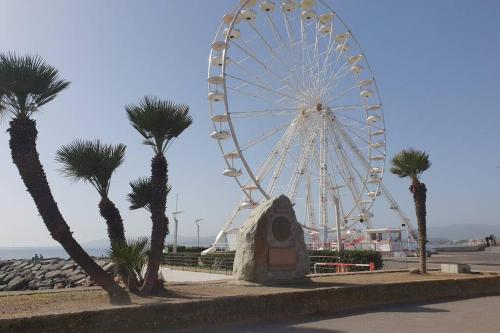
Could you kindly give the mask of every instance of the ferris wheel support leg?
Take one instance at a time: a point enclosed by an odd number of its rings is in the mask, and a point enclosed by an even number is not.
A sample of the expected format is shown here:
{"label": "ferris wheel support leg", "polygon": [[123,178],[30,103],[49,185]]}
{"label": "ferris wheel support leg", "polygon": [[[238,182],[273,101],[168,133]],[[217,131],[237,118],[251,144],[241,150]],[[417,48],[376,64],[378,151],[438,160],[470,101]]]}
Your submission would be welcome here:
{"label": "ferris wheel support leg", "polygon": [[339,200],[335,195],[334,200],[336,216],[336,226],[337,246],[337,250],[340,252],[343,248],[342,244],[341,229],[341,222],[340,207]]}
{"label": "ferris wheel support leg", "polygon": [[328,231],[327,233],[328,223],[327,211],[326,178],[327,167],[326,156],[327,145],[326,134],[326,110],[321,110],[321,117],[320,140],[320,171],[319,169],[320,177],[320,191],[319,195],[320,199],[319,204],[320,225],[324,227],[326,231],[325,236],[324,243],[328,242]]}

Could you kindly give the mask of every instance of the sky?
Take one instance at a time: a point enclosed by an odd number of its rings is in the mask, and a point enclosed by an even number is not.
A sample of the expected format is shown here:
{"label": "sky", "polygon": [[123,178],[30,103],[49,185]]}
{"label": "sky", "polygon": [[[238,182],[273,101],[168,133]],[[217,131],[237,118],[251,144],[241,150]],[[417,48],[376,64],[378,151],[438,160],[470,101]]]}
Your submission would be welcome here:
{"label": "sky", "polygon": [[[99,194],[87,184],[70,182],[62,176],[54,160],[55,150],[75,139],[100,139],[107,143],[123,143],[127,145],[127,161],[113,177],[110,196],[120,209],[128,236],[148,235],[152,224],[146,211],[129,211],[125,196],[129,189],[129,181],[148,174],[152,153],[127,121],[124,105],[137,102],[142,96],[149,94],[189,105],[194,122],[172,145],[167,152],[169,179],[173,189],[168,201],[167,213],[169,217],[175,205],[175,194],[179,194],[179,208],[186,211],[180,218],[179,233],[187,236],[196,235],[195,218],[204,218],[200,225],[200,235],[215,235],[239,200],[241,192],[233,180],[223,176],[224,161],[216,144],[209,136],[211,128],[208,112],[206,76],[210,45],[223,15],[235,6],[237,0],[166,0],[162,1],[74,0],[0,0],[0,52],[14,51],[23,54],[38,54],[60,70],[60,75],[71,82],[71,86],[35,116],[39,132],[38,150],[55,198],[76,239],[82,242],[105,238],[105,224],[98,212]],[[428,188],[428,226],[461,223],[477,223],[500,224],[496,208],[500,198],[500,155],[497,147],[500,140],[500,105],[497,97],[500,89],[500,2],[493,0],[468,1],[458,0],[393,1],[329,0],[333,7],[345,20],[363,47],[376,77],[384,107],[388,157],[409,146],[429,152],[432,166],[422,177]],[[12,162],[8,145],[7,120],[0,122],[0,246],[38,246],[55,245],[39,216]],[[385,183],[406,213],[413,218],[414,212],[407,182],[386,172]],[[376,226],[397,225],[400,221],[382,204],[376,204]]]}

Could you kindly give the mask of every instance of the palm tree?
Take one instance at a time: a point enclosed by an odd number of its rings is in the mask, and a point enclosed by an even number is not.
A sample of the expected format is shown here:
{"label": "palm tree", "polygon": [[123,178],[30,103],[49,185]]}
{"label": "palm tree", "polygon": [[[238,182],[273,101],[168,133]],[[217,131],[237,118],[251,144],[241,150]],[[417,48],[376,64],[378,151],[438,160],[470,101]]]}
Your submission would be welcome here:
{"label": "palm tree", "polygon": [[426,185],[420,181],[421,174],[429,168],[431,164],[428,154],[422,151],[410,149],[408,150],[404,150],[395,155],[391,161],[391,172],[402,178],[410,178],[411,180],[410,191],[413,195],[415,206],[419,235],[420,272],[426,274],[426,245],[427,241],[426,232]]}
{"label": "palm tree", "polygon": [[62,164],[62,173],[66,176],[74,181],[83,181],[89,183],[96,189],[100,196],[99,209],[101,215],[105,220],[107,224],[107,230],[111,245],[126,244],[125,232],[122,219],[119,211],[115,205],[109,198],[109,190],[112,176],[116,169],[124,163],[125,157],[125,145],[119,144],[115,146],[102,144],[99,140],[75,140],[71,144],[63,146],[56,152],[56,161]]}
{"label": "palm tree", "polygon": [[119,243],[119,244],[112,245],[108,253],[112,261],[120,267],[120,269],[127,272],[128,279],[127,283],[131,292],[136,292],[138,287],[143,281],[143,269],[147,262],[149,249],[149,241],[146,237],[141,237],[136,239],[130,240],[123,244]]}
{"label": "palm tree", "polygon": [[[135,210],[143,208],[150,212],[151,212],[150,203],[151,205],[151,199],[152,187],[151,178],[147,177],[143,177],[131,182],[130,181],[131,191],[126,197],[130,204],[129,208],[132,210]],[[168,184],[166,190],[168,195],[171,190],[171,186]]]}
{"label": "palm tree", "polygon": [[164,101],[154,97],[146,96],[136,105],[129,105],[125,107],[129,119],[132,125],[144,138],[143,143],[151,147],[155,153],[151,161],[151,200],[149,205],[152,223],[151,244],[151,249],[144,281],[140,291],[147,295],[151,295],[158,282],[158,272],[165,239],[168,232],[168,220],[165,214],[167,195],[168,178],[167,173],[167,162],[165,154],[168,145],[186,129],[191,125],[192,119],[189,114],[189,106],[176,104],[170,101]]}
{"label": "palm tree", "polygon": [[10,139],[9,143],[13,160],[27,189],[34,201],[38,211],[51,235],[95,282],[108,292],[111,302],[131,302],[128,294],[88,255],[74,238],[70,229],[63,217],[51,192],[44,169],[40,161],[36,145],[36,141],[38,133],[33,116],[44,106],[69,86],[69,82],[59,78],[58,69],[46,64],[40,56],[19,56],[12,53],[7,54],[1,53],[0,58],[0,91],[2,110],[2,114],[9,117],[9,129]]}

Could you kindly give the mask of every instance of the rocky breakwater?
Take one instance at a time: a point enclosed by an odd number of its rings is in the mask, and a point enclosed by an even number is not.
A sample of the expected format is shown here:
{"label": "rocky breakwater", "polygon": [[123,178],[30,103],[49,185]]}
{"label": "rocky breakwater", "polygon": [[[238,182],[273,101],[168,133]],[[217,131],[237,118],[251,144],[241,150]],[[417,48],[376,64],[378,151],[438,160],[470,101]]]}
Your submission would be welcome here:
{"label": "rocky breakwater", "polygon": [[[77,264],[73,260],[57,259],[46,259],[37,261],[27,260],[13,260],[0,262],[0,292],[5,291],[34,290],[56,289],[89,286],[93,285],[93,282]],[[103,259],[95,261],[107,272],[115,276],[117,275],[117,268],[115,264],[108,259]]]}

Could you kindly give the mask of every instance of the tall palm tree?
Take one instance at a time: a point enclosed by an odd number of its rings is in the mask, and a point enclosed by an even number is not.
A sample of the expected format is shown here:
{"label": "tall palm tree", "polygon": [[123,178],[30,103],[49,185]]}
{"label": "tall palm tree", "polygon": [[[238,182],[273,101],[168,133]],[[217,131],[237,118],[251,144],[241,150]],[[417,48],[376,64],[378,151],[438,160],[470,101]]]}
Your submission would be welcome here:
{"label": "tall palm tree", "polygon": [[419,238],[420,272],[426,274],[426,245],[427,241],[426,230],[426,185],[420,181],[421,174],[429,168],[431,164],[428,154],[422,151],[410,149],[408,150],[404,150],[395,155],[391,161],[392,166],[390,171],[394,174],[402,178],[410,178],[411,184],[409,189],[413,196],[415,207],[418,226]]}
{"label": "tall palm tree", "polygon": [[146,96],[137,105],[129,105],[125,107],[129,119],[132,125],[144,138],[143,143],[151,147],[155,153],[151,161],[151,199],[150,206],[152,225],[150,256],[141,292],[147,295],[152,294],[158,282],[158,272],[165,239],[168,232],[168,220],[165,214],[167,195],[168,178],[167,173],[167,163],[165,152],[170,142],[177,137],[192,124],[192,119],[189,114],[189,106],[158,99],[157,97]]}
{"label": "tall palm tree", "polygon": [[116,206],[109,198],[109,193],[111,178],[116,169],[124,163],[125,157],[125,145],[119,144],[115,146],[103,144],[98,140],[75,140],[71,144],[63,146],[56,152],[56,161],[62,164],[62,173],[66,176],[74,181],[83,181],[89,183],[96,189],[100,196],[99,208],[101,216],[105,219],[107,226],[107,230],[111,245],[126,244],[125,232],[122,219],[119,211]]}
{"label": "tall palm tree", "polygon": [[88,255],[74,238],[70,229],[63,217],[51,192],[44,169],[40,161],[36,145],[36,141],[38,133],[33,116],[44,106],[69,86],[69,82],[59,78],[58,70],[44,62],[40,56],[19,56],[12,53],[7,54],[1,53],[0,58],[0,90],[2,110],[3,115],[9,117],[9,129],[10,139],[9,143],[13,160],[27,189],[34,201],[38,211],[51,235],[97,284],[108,292],[111,302],[131,302],[128,294]]}

